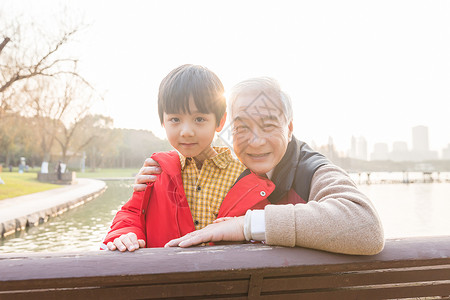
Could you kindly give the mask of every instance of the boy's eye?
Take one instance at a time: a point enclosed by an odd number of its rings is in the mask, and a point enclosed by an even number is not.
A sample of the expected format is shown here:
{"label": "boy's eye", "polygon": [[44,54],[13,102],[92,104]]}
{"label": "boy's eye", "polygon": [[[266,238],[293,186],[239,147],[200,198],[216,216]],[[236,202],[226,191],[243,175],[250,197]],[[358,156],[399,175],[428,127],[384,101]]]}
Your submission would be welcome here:
{"label": "boy's eye", "polygon": [[196,117],[195,120],[197,122],[204,122],[205,120],[205,118],[201,117]]}
{"label": "boy's eye", "polygon": [[173,117],[174,118],[170,118],[170,122],[175,123],[177,123],[181,120],[179,118]]}

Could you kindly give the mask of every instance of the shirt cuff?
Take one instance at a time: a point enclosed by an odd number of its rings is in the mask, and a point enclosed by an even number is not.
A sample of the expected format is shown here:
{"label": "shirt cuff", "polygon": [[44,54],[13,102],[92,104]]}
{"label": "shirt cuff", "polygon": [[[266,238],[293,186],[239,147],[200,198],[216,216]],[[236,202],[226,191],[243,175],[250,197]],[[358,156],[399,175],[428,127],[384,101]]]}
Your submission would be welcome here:
{"label": "shirt cuff", "polygon": [[266,239],[265,234],[265,214],[264,210],[248,210],[245,216],[244,225],[244,235],[247,241],[252,240],[259,241],[263,241]]}

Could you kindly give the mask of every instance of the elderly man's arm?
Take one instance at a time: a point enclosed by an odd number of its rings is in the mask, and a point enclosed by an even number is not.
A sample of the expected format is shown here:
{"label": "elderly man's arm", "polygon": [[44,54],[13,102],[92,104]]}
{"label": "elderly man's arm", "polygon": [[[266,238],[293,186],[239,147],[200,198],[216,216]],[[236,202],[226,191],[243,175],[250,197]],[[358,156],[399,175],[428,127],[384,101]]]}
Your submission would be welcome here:
{"label": "elderly man's arm", "polygon": [[319,168],[313,177],[311,185],[310,198],[308,204],[286,205],[270,205],[265,207],[265,235],[267,244],[285,246],[299,246],[346,254],[369,255],[378,253],[384,248],[384,232],[378,215],[372,203],[357,187],[345,171],[336,166],[328,165]]}

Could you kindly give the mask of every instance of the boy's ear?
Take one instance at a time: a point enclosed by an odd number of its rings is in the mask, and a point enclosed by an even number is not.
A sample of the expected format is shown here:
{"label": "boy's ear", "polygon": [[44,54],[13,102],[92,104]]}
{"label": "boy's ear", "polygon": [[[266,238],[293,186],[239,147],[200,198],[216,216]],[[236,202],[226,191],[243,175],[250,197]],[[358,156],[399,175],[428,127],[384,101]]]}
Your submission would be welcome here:
{"label": "boy's ear", "polygon": [[220,132],[223,128],[226,121],[227,112],[226,114],[226,111],[221,119],[219,124],[216,129],[216,132]]}
{"label": "boy's ear", "polygon": [[288,140],[290,141],[292,140],[293,128],[293,121],[291,121],[288,125],[288,131],[289,129],[288,136]]}

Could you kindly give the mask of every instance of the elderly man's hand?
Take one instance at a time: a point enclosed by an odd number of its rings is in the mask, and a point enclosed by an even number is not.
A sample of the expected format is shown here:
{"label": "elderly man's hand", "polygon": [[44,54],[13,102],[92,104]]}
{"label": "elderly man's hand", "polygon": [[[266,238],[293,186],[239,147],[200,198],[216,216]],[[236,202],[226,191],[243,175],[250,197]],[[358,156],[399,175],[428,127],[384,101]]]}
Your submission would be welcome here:
{"label": "elderly man's hand", "polygon": [[164,247],[187,247],[204,243],[208,242],[231,241],[245,241],[244,232],[244,216],[231,218],[215,223],[211,224],[200,230],[189,233],[182,237],[169,241]]}
{"label": "elderly man's hand", "polygon": [[134,191],[138,192],[140,191],[144,191],[148,183],[153,182],[156,180],[157,176],[154,176],[161,173],[161,169],[158,163],[154,160],[150,158],[147,158],[144,163],[138,174],[137,174],[135,178],[135,182],[133,186]]}

